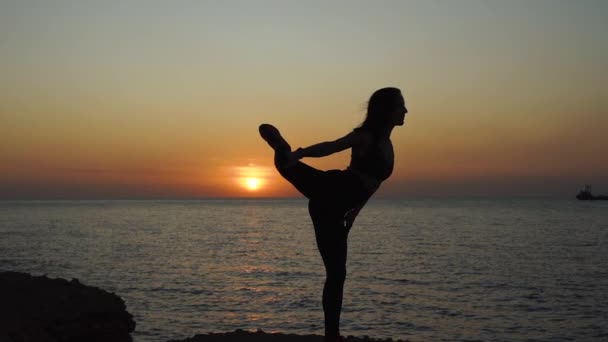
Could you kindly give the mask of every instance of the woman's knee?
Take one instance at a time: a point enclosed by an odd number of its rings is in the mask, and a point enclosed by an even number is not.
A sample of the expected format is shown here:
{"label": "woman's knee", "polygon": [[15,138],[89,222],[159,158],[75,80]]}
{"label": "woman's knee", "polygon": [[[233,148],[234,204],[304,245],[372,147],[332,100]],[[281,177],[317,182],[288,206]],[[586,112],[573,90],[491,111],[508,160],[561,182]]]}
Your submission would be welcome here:
{"label": "woman's knee", "polygon": [[342,283],[345,281],[347,273],[346,266],[341,266],[337,267],[331,267],[326,269],[326,274],[328,282],[331,282]]}

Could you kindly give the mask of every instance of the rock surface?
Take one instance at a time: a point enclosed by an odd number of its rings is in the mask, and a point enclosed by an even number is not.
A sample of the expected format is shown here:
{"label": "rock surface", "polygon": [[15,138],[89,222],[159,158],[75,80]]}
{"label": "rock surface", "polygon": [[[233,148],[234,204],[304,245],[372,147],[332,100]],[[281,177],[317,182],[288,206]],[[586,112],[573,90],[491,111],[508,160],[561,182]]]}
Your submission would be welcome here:
{"label": "rock surface", "polygon": [[131,315],[126,310],[125,303],[119,296],[94,287],[83,285],[76,279],[69,281],[62,279],[51,279],[44,276],[32,276],[28,274],[15,272],[0,272],[0,342],[64,342],[87,341],[95,342],[106,341],[132,341],[130,333],[135,329],[135,323]]}
{"label": "rock surface", "polygon": [[[125,303],[119,296],[94,287],[83,285],[76,278],[69,281],[62,279],[51,279],[45,276],[32,276],[26,273],[12,272],[0,272],[0,342],[78,342],[82,341],[99,342],[121,342],[132,341],[131,333],[135,328],[135,323],[131,314],[126,311]],[[239,330],[228,333],[211,333],[181,340],[175,340],[169,342],[323,342],[322,336],[273,333],[266,333],[260,330],[253,332]],[[392,342],[392,339],[382,340],[365,337],[357,338],[350,336],[343,341],[350,342]]]}
{"label": "rock surface", "polygon": [[[213,333],[202,335],[195,335],[194,337],[181,340],[173,340],[168,342],[322,342],[324,337],[317,335],[300,335],[292,334],[270,333],[266,333],[260,330],[256,332],[248,332],[239,329],[234,332],[228,333]],[[349,342],[404,342],[400,340],[393,341],[392,339],[383,340],[366,337],[361,338],[349,336],[343,340]]]}

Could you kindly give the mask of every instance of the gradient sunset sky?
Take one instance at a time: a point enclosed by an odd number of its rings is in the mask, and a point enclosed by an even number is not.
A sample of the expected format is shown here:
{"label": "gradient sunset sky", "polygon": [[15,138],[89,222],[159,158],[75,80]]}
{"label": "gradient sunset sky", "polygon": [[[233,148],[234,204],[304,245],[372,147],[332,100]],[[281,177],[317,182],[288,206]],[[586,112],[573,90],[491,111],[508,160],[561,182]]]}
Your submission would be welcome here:
{"label": "gradient sunset sky", "polygon": [[[593,184],[595,192],[608,194],[608,1],[517,0],[399,1],[38,1],[0,0],[0,199],[193,198],[298,196],[272,167],[272,153],[257,133],[260,122],[274,123],[295,148],[338,138],[362,122],[366,103],[373,90],[389,85],[402,88],[409,111],[405,126],[393,131],[396,164],[394,174],[381,188],[378,197],[550,196],[572,198],[584,184]],[[319,168],[346,168],[349,151],[320,160],[304,159]]]}

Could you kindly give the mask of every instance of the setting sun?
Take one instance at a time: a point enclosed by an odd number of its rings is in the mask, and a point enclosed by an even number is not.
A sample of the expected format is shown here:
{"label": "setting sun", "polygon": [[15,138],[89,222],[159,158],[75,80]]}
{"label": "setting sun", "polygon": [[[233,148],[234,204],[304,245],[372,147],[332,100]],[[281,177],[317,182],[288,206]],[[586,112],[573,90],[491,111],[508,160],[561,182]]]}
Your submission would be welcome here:
{"label": "setting sun", "polygon": [[272,168],[263,166],[259,166],[251,163],[246,166],[241,166],[233,167],[233,178],[235,182],[240,188],[249,192],[263,192],[260,194],[256,194],[256,196],[264,195],[264,193],[268,191],[267,187],[272,176]]}
{"label": "setting sun", "polygon": [[246,181],[246,186],[249,190],[254,191],[260,188],[260,179],[256,178],[247,178]]}

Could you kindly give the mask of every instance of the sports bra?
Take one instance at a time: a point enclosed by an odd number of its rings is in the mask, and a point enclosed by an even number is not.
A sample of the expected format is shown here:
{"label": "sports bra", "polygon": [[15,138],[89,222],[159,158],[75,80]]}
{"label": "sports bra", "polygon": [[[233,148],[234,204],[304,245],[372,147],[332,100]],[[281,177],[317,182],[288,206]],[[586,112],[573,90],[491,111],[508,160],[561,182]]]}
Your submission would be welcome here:
{"label": "sports bra", "polygon": [[373,142],[365,153],[361,153],[356,146],[352,148],[350,165],[348,169],[375,179],[379,183],[387,179],[392,174],[394,163],[394,159],[392,155],[388,155],[382,150],[380,145],[376,142]]}

